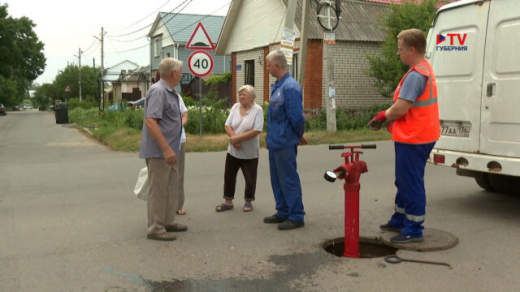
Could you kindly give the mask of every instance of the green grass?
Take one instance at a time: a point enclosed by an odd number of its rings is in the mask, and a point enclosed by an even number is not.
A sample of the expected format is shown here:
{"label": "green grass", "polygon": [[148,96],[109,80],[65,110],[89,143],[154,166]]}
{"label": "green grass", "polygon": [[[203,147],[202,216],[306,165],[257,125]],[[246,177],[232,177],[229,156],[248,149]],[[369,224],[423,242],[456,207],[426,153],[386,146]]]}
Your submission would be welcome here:
{"label": "green grass", "polygon": [[[390,139],[390,134],[382,130],[373,132],[366,129],[342,131],[334,133],[329,133],[325,131],[316,131],[305,133],[310,145],[333,144],[343,144],[356,143],[368,141],[377,141]],[[133,129],[120,129],[107,135],[106,133],[95,133],[95,136],[112,149],[120,151],[126,151],[130,152],[139,150],[140,138],[140,131]],[[203,135],[201,139],[198,135],[187,134],[186,152],[202,152],[223,151],[227,149],[228,143],[228,138],[226,134],[221,134]],[[260,146],[265,149],[265,132],[260,135]]]}
{"label": "green grass", "polygon": [[[139,150],[142,122],[142,110],[125,110],[121,112],[108,112],[100,114],[97,108],[85,109],[77,107],[69,111],[69,119],[80,127],[88,130],[98,140],[112,149],[118,151],[134,152]],[[306,136],[310,145],[331,144],[346,144],[390,139],[390,134],[383,130],[374,132],[367,129],[366,125],[377,109],[373,107],[366,110],[352,112],[347,114],[342,113],[338,115],[338,132],[330,133],[324,130],[326,119],[324,112],[320,111],[317,117],[307,117],[306,122]],[[198,152],[221,151],[226,150],[228,145],[228,138],[224,131],[223,125],[228,112],[215,108],[207,108],[203,120],[203,137],[199,138],[198,134],[188,134],[191,133],[198,133],[198,113],[192,113],[185,127],[187,133],[186,152]],[[265,149],[265,132],[260,134],[260,146]]]}

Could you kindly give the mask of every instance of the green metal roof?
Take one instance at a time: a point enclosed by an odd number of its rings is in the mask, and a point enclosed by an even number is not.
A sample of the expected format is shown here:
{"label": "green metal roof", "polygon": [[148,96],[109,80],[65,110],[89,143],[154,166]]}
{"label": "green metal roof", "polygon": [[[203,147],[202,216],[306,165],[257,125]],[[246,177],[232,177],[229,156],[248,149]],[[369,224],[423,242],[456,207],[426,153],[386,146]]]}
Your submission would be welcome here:
{"label": "green metal roof", "polygon": [[182,43],[188,42],[191,35],[195,29],[198,22],[201,22],[211,40],[214,44],[217,43],[225,18],[224,16],[201,15],[191,14],[181,14],[160,12],[160,15],[166,26],[172,38],[175,42]]}

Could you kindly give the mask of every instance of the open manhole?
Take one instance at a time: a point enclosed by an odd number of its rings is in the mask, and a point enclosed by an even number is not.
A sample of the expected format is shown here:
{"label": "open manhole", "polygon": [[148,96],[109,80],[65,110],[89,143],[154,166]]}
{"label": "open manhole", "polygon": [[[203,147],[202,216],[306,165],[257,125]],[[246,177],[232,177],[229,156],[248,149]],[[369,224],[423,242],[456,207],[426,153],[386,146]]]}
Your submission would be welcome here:
{"label": "open manhole", "polygon": [[[387,255],[395,255],[398,249],[390,246],[385,245],[382,241],[376,238],[371,238],[359,237],[359,258],[370,258],[383,257]],[[344,247],[344,237],[340,237],[333,239],[327,240],[322,244],[322,248],[326,251],[338,257],[343,257]]]}

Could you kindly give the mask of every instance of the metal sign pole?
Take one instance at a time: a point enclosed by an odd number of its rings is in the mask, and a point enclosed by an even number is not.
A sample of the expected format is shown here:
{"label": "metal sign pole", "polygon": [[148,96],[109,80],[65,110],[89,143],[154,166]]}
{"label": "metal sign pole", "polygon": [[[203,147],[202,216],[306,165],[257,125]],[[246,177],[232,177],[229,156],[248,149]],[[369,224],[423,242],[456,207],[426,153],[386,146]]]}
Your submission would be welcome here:
{"label": "metal sign pole", "polygon": [[202,77],[208,75],[211,71],[213,67],[213,61],[210,55],[202,50],[214,50],[215,48],[204,27],[200,21],[194,30],[185,46],[185,49],[190,50],[198,50],[190,55],[188,59],[188,67],[193,75],[199,77],[199,137],[202,137]]}
{"label": "metal sign pole", "polygon": [[199,136],[201,139],[202,135],[202,78],[199,77],[199,131]]}

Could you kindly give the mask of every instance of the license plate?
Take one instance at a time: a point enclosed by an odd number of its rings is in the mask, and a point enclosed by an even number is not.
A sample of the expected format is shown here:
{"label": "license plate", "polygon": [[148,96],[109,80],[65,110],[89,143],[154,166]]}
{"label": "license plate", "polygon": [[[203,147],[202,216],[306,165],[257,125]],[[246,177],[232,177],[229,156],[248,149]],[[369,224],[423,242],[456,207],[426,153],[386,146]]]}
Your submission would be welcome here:
{"label": "license plate", "polygon": [[445,136],[464,137],[469,137],[471,126],[467,125],[441,125],[441,135]]}

